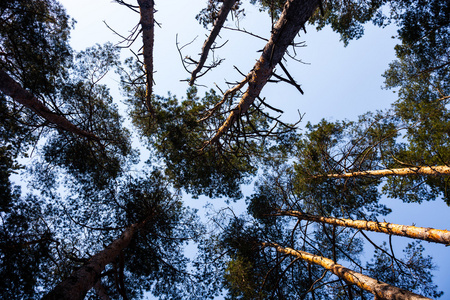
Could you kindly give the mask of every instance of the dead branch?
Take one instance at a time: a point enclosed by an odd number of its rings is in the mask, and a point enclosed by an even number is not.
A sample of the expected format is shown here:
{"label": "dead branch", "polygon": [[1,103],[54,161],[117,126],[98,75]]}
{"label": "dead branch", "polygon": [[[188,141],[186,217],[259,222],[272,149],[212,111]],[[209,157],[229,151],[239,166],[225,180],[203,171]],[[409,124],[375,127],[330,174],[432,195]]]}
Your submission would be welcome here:
{"label": "dead branch", "polygon": [[302,94],[304,94],[303,90],[301,88],[296,82],[290,74],[285,66],[280,62],[279,63],[279,64],[282,69],[285,73],[286,75],[289,79],[289,83],[296,87],[300,92]]}
{"label": "dead branch", "polygon": [[265,41],[268,42],[269,40],[265,38],[248,31],[244,29],[239,28],[235,28],[224,26],[223,25],[223,29],[227,29],[228,30],[241,32],[252,36]]}
{"label": "dead branch", "polygon": [[214,23],[213,27],[210,34],[203,45],[202,52],[200,59],[196,68],[192,71],[191,78],[189,84],[191,86],[193,85],[196,79],[198,74],[203,67],[206,61],[209,52],[225,21],[229,13],[237,0],[224,0],[222,7],[219,12],[218,16]]}
{"label": "dead branch", "polygon": [[123,5],[127,7],[133,11],[139,13],[139,6],[133,5],[126,2],[122,0],[115,0],[115,2],[117,2],[119,4]]}
{"label": "dead branch", "polygon": [[248,82],[249,78],[250,77],[245,77],[244,79],[235,86],[232,88],[227,90],[224,94],[221,101],[216,104],[213,108],[209,110],[207,115],[198,121],[199,122],[201,122],[207,119],[219,108],[225,103],[228,98],[233,97],[236,92],[238,91]]}

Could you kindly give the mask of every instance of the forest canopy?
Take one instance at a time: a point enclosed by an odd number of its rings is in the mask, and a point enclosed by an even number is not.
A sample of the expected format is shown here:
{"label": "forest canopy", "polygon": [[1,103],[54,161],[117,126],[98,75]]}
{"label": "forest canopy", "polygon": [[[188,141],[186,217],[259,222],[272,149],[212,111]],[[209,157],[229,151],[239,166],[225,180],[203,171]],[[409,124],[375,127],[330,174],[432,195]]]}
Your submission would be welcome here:
{"label": "forest canopy", "polygon": [[[272,0],[209,0],[193,15],[179,13],[174,0],[171,18],[164,19],[155,0],[116,0],[109,4],[131,20],[132,26],[103,24],[115,39],[79,50],[70,37],[77,25],[65,3],[54,0],[3,0],[0,5],[0,263],[0,295],[6,299],[284,299],[426,299],[443,297],[445,287],[433,278],[444,259],[426,250],[432,244],[444,248],[450,244],[450,230],[429,227],[425,213],[430,202],[437,201],[447,210],[450,203],[450,2],[435,0]],[[319,122],[304,121],[300,99],[312,89],[332,90],[340,82],[326,82],[313,76],[314,63],[298,77],[303,62],[302,51],[313,33],[326,44],[326,30],[332,30],[344,49],[363,37],[369,24],[390,35],[395,28],[394,60],[385,64],[383,88],[394,92],[394,101],[387,107],[367,111],[354,120],[333,120],[324,114]],[[168,53],[154,50],[171,23],[179,30]],[[415,215],[414,224],[405,224],[395,218],[395,200],[405,212]],[[187,18],[198,22],[196,32],[187,32]],[[171,70],[169,78],[158,75],[161,66]],[[161,91],[157,85],[162,82],[176,91]],[[176,54],[178,68],[174,68],[170,50]],[[245,26],[260,21],[254,32]],[[294,111],[299,111],[295,119],[284,117]],[[336,99],[332,109],[338,110],[341,99]],[[305,77],[317,84],[302,84]],[[174,87],[183,85],[182,94]],[[206,198],[209,205],[199,208]],[[402,243],[392,242],[400,235]]]}

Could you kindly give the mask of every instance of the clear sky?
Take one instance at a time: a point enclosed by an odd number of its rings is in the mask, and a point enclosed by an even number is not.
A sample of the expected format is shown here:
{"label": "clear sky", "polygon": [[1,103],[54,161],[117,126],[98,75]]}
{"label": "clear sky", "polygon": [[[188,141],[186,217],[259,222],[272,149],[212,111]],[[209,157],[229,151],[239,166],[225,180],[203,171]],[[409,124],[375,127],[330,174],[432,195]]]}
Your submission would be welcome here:
{"label": "clear sky", "polygon": [[[391,38],[395,33],[395,28],[380,29],[369,25],[363,38],[352,42],[346,48],[339,40],[339,35],[326,29],[317,33],[313,27],[307,27],[307,34],[302,33],[298,41],[305,41],[306,47],[297,50],[298,56],[305,64],[288,61],[287,66],[293,76],[302,87],[306,95],[300,95],[294,87],[283,83],[266,85],[262,94],[270,104],[285,111],[284,120],[291,121],[298,117],[298,111],[305,116],[300,128],[308,121],[315,123],[324,118],[330,120],[355,119],[359,115],[369,111],[387,108],[395,99],[395,94],[391,91],[381,89],[383,82],[381,75],[394,58],[394,50],[395,40]],[[155,20],[162,25],[155,32],[154,77],[156,83],[154,90],[157,94],[166,95],[168,91],[181,97],[186,91],[187,83],[180,81],[188,77],[181,64],[180,57],[175,45],[177,33],[180,44],[185,44],[197,37],[194,43],[183,49],[183,55],[189,55],[196,59],[208,32],[194,19],[196,15],[206,4],[207,0],[166,0],[156,2]],[[119,5],[107,0],[62,0],[70,15],[78,21],[72,36],[72,45],[77,51],[97,43],[101,44],[108,41],[119,42],[119,38],[106,28],[104,21],[122,35],[126,35],[139,21],[138,15]],[[226,89],[225,81],[239,81],[243,78],[234,70],[233,65],[245,73],[250,71],[259,55],[257,51],[263,48],[265,42],[245,34],[224,30],[221,33],[222,41],[230,40],[223,48],[217,50],[216,55],[226,59],[221,66],[206,76],[199,79],[197,83],[212,87],[214,82],[224,90]],[[393,209],[393,213],[386,217],[386,221],[409,225],[414,223],[418,226],[450,229],[449,222],[450,209],[441,201],[419,204],[402,204],[399,200],[385,199],[384,203]],[[440,270],[436,274],[435,281],[445,293],[442,299],[450,299],[450,261],[448,257],[448,249],[444,246],[423,242]],[[267,38],[270,32],[270,20],[265,13],[260,13],[254,8],[247,11],[245,19],[240,21],[241,27]],[[108,80],[113,93],[120,102],[121,96],[114,86],[118,79],[112,74]],[[193,207],[201,207],[207,200],[189,200],[185,203]],[[394,245],[405,244],[406,238],[393,237]],[[128,49],[122,51],[124,57],[131,56]]]}

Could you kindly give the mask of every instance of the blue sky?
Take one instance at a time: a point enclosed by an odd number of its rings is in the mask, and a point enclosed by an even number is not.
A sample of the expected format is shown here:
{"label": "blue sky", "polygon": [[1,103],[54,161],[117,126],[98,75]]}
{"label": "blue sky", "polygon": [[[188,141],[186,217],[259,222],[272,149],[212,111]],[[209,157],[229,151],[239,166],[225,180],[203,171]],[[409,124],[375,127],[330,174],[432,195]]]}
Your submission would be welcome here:
{"label": "blue sky", "polygon": [[[292,121],[298,117],[298,112],[305,115],[301,127],[308,121],[315,123],[324,118],[330,120],[355,119],[359,115],[369,111],[387,108],[395,99],[395,94],[391,91],[381,89],[383,82],[382,74],[394,57],[395,40],[391,38],[395,33],[395,28],[391,27],[381,29],[368,25],[362,39],[351,42],[347,48],[339,40],[339,36],[328,29],[318,32],[311,26],[307,27],[307,34],[302,33],[297,41],[305,41],[306,47],[298,49],[298,56],[305,64],[288,61],[287,66],[293,76],[302,87],[305,93],[301,96],[294,87],[281,83],[266,86],[262,94],[270,104],[285,111],[283,120]],[[196,38],[195,42],[183,50],[183,54],[197,58],[204,40],[208,32],[195,20],[195,16],[206,4],[207,0],[183,1],[156,1],[156,21],[161,23],[162,28],[157,28],[155,33],[154,78],[156,83],[154,90],[157,94],[166,95],[168,91],[181,97],[186,91],[187,83],[179,81],[188,77],[181,64],[179,54],[175,46],[177,33],[180,44],[185,44]],[[76,50],[81,50],[96,43],[101,44],[108,41],[116,42],[121,40],[107,29],[103,21],[125,36],[138,23],[138,15],[108,0],[63,0],[62,2],[71,16],[78,22],[72,35],[72,45]],[[211,87],[215,83],[225,91],[225,81],[241,81],[241,76],[232,68],[235,66],[245,73],[250,71],[259,55],[257,51],[263,48],[265,42],[244,34],[225,30],[221,32],[222,41],[230,41],[215,53],[220,57],[226,59],[221,66],[206,76],[199,79],[198,83]],[[449,229],[449,207],[442,201],[420,204],[403,204],[400,200],[384,199],[383,202],[393,209],[393,213],[386,217],[386,221],[409,225],[414,223],[418,226]],[[448,250],[445,246],[423,243],[439,268],[435,281],[446,294],[441,299],[449,299],[450,290]],[[245,19],[240,21],[240,27],[268,38],[270,30],[270,20],[265,13],[259,13],[256,8],[247,11]],[[107,80],[116,98],[120,101],[121,96],[116,87],[117,77],[111,74]],[[201,207],[207,200],[188,200],[187,205]],[[393,237],[394,245],[406,244],[407,238]],[[131,56],[127,49],[122,50],[124,57]],[[374,234],[381,241],[385,236]]]}

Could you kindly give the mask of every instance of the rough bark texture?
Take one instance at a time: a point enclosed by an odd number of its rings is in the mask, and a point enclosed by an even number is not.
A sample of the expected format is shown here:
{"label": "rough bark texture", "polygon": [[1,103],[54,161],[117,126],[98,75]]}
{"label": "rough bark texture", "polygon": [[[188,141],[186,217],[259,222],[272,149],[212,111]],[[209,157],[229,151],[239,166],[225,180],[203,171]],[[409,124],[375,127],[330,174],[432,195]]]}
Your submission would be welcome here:
{"label": "rough bark texture", "polygon": [[379,170],[373,170],[356,172],[352,172],[340,174],[332,174],[326,175],[327,177],[338,178],[347,178],[361,176],[373,176],[377,177],[394,176],[422,175],[432,175],[436,176],[441,175],[446,175],[450,174],[450,167],[446,166],[435,166],[431,167],[419,167],[403,168],[399,168]]}
{"label": "rough bark texture", "polygon": [[74,272],[65,280],[59,284],[49,293],[43,297],[43,300],[82,300],[90,289],[98,282],[101,273],[104,269],[106,265],[110,263],[118,256],[121,251],[127,247],[136,231],[141,226],[138,224],[133,224],[124,231],[120,238],[119,238],[114,241],[102,251],[93,256],[86,264]]}
{"label": "rough bark texture", "polygon": [[296,250],[289,248],[284,248],[276,244],[270,243],[263,243],[263,246],[275,248],[278,252],[294,256],[311,263],[319,265],[325,268],[342,279],[351,284],[357,285],[358,287],[375,295],[375,299],[398,300],[416,300],[431,299],[396,287],[379,281],[375,279],[349,269],[335,263],[330,259],[305,252]]}
{"label": "rough bark texture", "polygon": [[316,216],[302,213],[298,211],[281,211],[274,215],[282,215],[293,216],[303,220],[330,224],[333,225],[353,228],[401,236],[417,239],[421,239],[430,242],[442,243],[443,244],[450,245],[450,231],[430,228],[402,225],[385,222],[379,222],[360,220],[341,219],[339,218]]}
{"label": "rough bark texture", "polygon": [[198,74],[203,67],[206,61],[209,52],[224,23],[225,22],[230,11],[235,4],[236,0],[224,0],[220,11],[212,29],[210,34],[204,43],[202,50],[201,56],[199,62],[194,70],[193,70],[189,84],[192,86],[196,79]]}
{"label": "rough bark texture", "polygon": [[140,22],[142,30],[143,44],[143,48],[144,66],[146,78],[146,104],[147,108],[152,115],[154,114],[153,106],[152,106],[151,102],[153,79],[153,57],[154,35],[154,0],[138,0],[138,4],[140,9]]}
{"label": "rough bark texture", "polygon": [[209,140],[208,144],[217,142],[224,133],[228,130],[241,114],[245,113],[258,96],[270,77],[274,68],[281,60],[288,46],[291,45],[296,35],[316,10],[319,4],[320,0],[288,0],[285,5],[282,13],[278,21],[274,26],[271,37],[269,41],[264,48],[261,56],[255,65],[254,68],[250,74],[250,78],[248,82],[248,87],[237,106],[233,109],[225,121],[213,137]]}
{"label": "rough bark texture", "polygon": [[36,97],[26,90],[17,82],[4,71],[0,69],[0,89],[5,95],[10,96],[13,100],[30,109],[49,122],[64,130],[68,131],[80,136],[95,140],[100,140],[97,136],[90,132],[81,129],[62,116],[53,112],[38,99]]}

